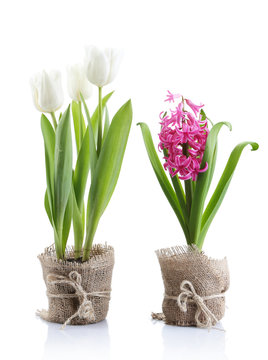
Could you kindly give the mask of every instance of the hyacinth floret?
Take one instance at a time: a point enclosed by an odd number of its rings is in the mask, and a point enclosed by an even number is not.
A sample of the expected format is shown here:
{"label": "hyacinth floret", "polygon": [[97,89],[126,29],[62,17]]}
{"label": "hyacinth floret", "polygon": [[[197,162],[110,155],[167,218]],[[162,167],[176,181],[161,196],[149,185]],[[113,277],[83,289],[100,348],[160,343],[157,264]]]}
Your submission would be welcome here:
{"label": "hyacinth floret", "polygon": [[[167,169],[173,178],[177,173],[181,180],[187,180],[191,179],[196,182],[199,173],[204,172],[209,168],[207,162],[201,170],[201,165],[206,144],[207,137],[209,133],[207,119],[200,113],[201,109],[204,105],[195,105],[190,99],[184,99],[182,95],[178,94],[173,94],[168,90],[167,99],[164,101],[175,102],[175,99],[181,99],[175,109],[170,109],[169,113],[160,113],[160,117],[161,131],[159,135],[160,142],[159,145],[159,150],[163,151],[165,160],[164,167],[166,171]],[[190,110],[185,109],[186,104]]]}

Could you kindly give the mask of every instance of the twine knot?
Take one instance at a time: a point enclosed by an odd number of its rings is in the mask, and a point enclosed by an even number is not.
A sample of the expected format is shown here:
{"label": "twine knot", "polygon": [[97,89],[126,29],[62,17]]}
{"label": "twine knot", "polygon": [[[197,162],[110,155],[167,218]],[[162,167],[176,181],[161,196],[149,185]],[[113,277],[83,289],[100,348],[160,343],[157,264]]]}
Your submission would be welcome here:
{"label": "twine knot", "polygon": [[[220,294],[217,294],[209,296],[202,297],[196,293],[196,291],[192,283],[187,280],[183,280],[180,286],[181,292],[177,298],[177,303],[179,307],[182,312],[187,312],[187,303],[192,302],[196,304],[197,308],[195,315],[196,325],[201,328],[211,328],[213,324],[213,321],[218,322],[218,320],[215,315],[211,312],[204,302],[204,300],[207,300],[225,296],[224,293]],[[202,313],[205,319],[204,322],[200,321],[200,316]]]}
{"label": "twine knot", "polygon": [[73,287],[76,293],[72,294],[59,294],[47,293],[48,297],[65,298],[63,297],[70,298],[75,297],[79,297],[80,301],[80,304],[77,310],[73,315],[68,318],[62,326],[61,329],[64,329],[72,320],[74,318],[78,316],[81,319],[85,319],[91,322],[95,322],[95,315],[93,306],[91,300],[88,300],[88,296],[93,296],[109,298],[110,291],[105,291],[88,293],[83,289],[82,284],[82,276],[76,271],[71,271],[68,276],[64,276],[56,274],[50,273],[47,277],[47,281],[52,284],[58,284],[69,285]]}
{"label": "twine knot", "polygon": [[88,301],[83,301],[83,302],[80,306],[77,312],[78,312],[78,316],[82,319],[90,319],[95,320],[94,312],[92,304],[92,302],[87,300]]}

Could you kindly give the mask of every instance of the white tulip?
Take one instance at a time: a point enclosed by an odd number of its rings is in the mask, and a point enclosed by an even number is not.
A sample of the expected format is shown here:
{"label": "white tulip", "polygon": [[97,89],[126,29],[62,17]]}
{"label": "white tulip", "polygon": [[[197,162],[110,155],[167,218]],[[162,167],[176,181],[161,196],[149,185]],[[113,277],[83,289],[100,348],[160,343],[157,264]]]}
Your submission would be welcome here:
{"label": "white tulip", "polygon": [[86,73],[88,80],[96,86],[101,87],[108,84],[112,82],[116,76],[122,59],[122,51],[118,49],[110,48],[105,49],[101,49],[95,46],[90,47],[86,48],[85,65]]}
{"label": "white tulip", "polygon": [[34,75],[30,81],[31,88],[32,90],[33,100],[36,107],[39,111],[47,113],[52,113],[59,109],[62,106],[64,98],[61,80],[61,73],[58,71],[52,71],[48,73],[44,70],[42,73],[38,73]]}
{"label": "white tulip", "polygon": [[72,66],[67,69],[67,84],[69,96],[74,100],[77,101],[81,101],[80,94],[81,92],[84,98],[84,99],[88,99],[92,94],[92,85],[87,79],[84,67],[79,64],[77,64]]}

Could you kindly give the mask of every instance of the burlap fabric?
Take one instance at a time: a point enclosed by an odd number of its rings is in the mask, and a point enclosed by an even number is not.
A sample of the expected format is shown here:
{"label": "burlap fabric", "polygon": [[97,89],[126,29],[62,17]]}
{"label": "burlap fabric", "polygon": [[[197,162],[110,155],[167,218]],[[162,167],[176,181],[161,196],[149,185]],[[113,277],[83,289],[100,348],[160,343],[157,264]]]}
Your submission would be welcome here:
{"label": "burlap fabric", "polygon": [[[229,287],[229,272],[226,258],[219,260],[208,258],[203,252],[199,252],[197,248],[187,246],[185,247],[176,247],[157,250],[156,253],[160,264],[165,290],[165,296],[162,305],[163,314],[154,314],[154,318],[165,320],[165,323],[180,326],[199,326],[195,318],[198,309],[197,304],[193,301],[188,301],[185,307],[185,312],[180,309],[177,299],[181,292],[181,284],[186,281],[191,283],[199,299],[202,298],[201,301],[217,320],[221,320],[225,312],[225,297],[220,295],[226,292]],[[199,316],[200,324],[206,323],[205,314],[201,311]],[[220,296],[206,300],[202,299],[208,297],[218,295]],[[216,321],[212,317],[211,325],[215,325]]]}
{"label": "burlap fabric", "polygon": [[80,296],[68,295],[69,294],[75,294],[75,289],[68,284],[59,284],[49,281],[52,275],[63,276],[67,278],[72,271],[81,274],[81,286],[86,293],[95,293],[106,294],[102,296],[86,296],[91,301],[94,314],[94,321],[77,316],[69,322],[73,325],[80,325],[98,322],[105,319],[107,315],[111,288],[112,272],[114,264],[114,251],[111,246],[103,245],[93,245],[90,258],[87,262],[80,263],[72,261],[67,261],[74,258],[74,252],[72,248],[67,249],[66,254],[66,260],[57,260],[54,246],[45,249],[44,253],[38,256],[43,270],[43,276],[47,289],[49,307],[47,311],[43,310],[39,312],[40,317],[48,321],[63,324],[78,311],[80,305],[82,300]]}

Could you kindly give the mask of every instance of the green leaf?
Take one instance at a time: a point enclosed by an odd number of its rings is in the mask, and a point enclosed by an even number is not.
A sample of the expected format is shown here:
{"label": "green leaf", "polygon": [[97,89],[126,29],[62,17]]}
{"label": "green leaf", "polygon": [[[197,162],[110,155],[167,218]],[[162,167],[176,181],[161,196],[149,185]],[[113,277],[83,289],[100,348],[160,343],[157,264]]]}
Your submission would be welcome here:
{"label": "green leaf", "polygon": [[212,156],[211,169],[209,175],[208,185],[207,188],[207,193],[209,189],[212,181],[215,169],[217,157],[218,146],[217,141],[216,141],[213,157]]}
{"label": "green leaf", "polygon": [[108,132],[110,124],[109,120],[109,116],[107,106],[106,106],[104,110],[105,114],[105,118],[104,129],[103,134],[102,145],[103,147],[104,142]]}
{"label": "green leaf", "polygon": [[72,101],[72,113],[74,128],[76,144],[77,154],[79,153],[80,147],[80,112],[78,103],[74,101]]}
{"label": "green leaf", "polygon": [[42,114],[41,119],[41,128],[44,140],[45,150],[46,177],[47,185],[47,191],[48,203],[50,208],[50,212],[53,216],[54,191],[54,163],[55,141],[55,133],[53,128],[50,122],[44,114]]}
{"label": "green leaf", "polygon": [[61,241],[63,223],[65,212],[71,189],[72,181],[72,144],[70,122],[70,105],[64,113],[59,123],[56,131],[55,148],[54,181],[54,204],[55,224],[58,236]]}
{"label": "green leaf", "polygon": [[62,242],[59,236],[56,228],[54,224],[53,226],[54,234],[54,239],[56,254],[58,259],[62,259],[64,258],[64,254],[62,250]]}
{"label": "green leaf", "polygon": [[83,104],[87,119],[88,123],[89,144],[90,163],[91,175],[91,181],[92,181],[94,174],[95,169],[97,161],[97,154],[95,140],[90,117],[88,109],[82,94],[80,94]]}
{"label": "green leaf", "polygon": [[205,119],[207,118],[205,113],[203,109],[201,109],[200,113],[202,117],[201,116],[201,121],[207,120]]}
{"label": "green leaf", "polygon": [[85,206],[83,202],[82,215],[82,222],[83,234],[83,238],[84,236],[85,222]]}
{"label": "green leaf", "polygon": [[66,246],[69,235],[71,225],[73,210],[73,204],[72,193],[70,192],[67,204],[65,211],[63,223],[62,236],[62,249],[64,255],[66,247]]}
{"label": "green leaf", "polygon": [[72,191],[73,197],[73,223],[74,239],[75,257],[76,259],[80,257],[81,255],[81,251],[83,243],[84,233],[83,212],[84,208],[82,205],[82,214],[80,211],[77,204],[75,192],[73,187],[73,193]]}
{"label": "green leaf", "polygon": [[[144,123],[139,123],[136,125],[140,125],[142,132],[143,137],[146,148],[150,161],[159,183],[165,195],[176,215],[180,223],[185,235],[187,242],[188,240],[188,229],[184,218],[183,213],[181,206],[171,185],[169,181],[157,154],[155,149],[150,131],[148,126]],[[180,191],[178,183],[176,186],[176,190]]]}
{"label": "green leaf", "polygon": [[82,111],[81,102],[80,100],[79,104],[80,114],[80,119],[79,117],[80,123],[80,131],[82,135],[81,139],[81,143],[82,145],[82,141],[86,131],[86,127],[87,129],[85,122]]}
{"label": "green leaf", "polygon": [[48,194],[46,189],[44,200],[44,204],[46,212],[48,216],[50,222],[53,227],[53,221],[52,214],[48,198]]}
{"label": "green leaf", "polygon": [[197,245],[201,250],[203,243],[204,239],[209,227],[223,200],[226,193],[239,160],[242,152],[244,148],[248,145],[252,145],[252,151],[258,150],[259,145],[254,142],[242,142],[235,147],[230,156],[227,163],[222,175],[214,192],[207,206],[202,218],[202,226],[201,224],[202,229],[197,243]]}
{"label": "green leaf", "polygon": [[203,109],[201,109],[200,113],[202,117],[201,120],[202,121],[208,120],[212,126],[214,125],[212,121],[207,117]]}
{"label": "green leaf", "polygon": [[201,169],[205,167],[206,161],[208,164],[208,169],[203,173],[199,173],[196,183],[195,188],[191,209],[189,225],[190,237],[190,241],[195,244],[197,243],[201,227],[201,223],[205,200],[208,192],[208,188],[211,182],[211,174],[213,171],[213,157],[215,154],[215,149],[217,142],[217,137],[219,132],[223,125],[226,125],[231,131],[231,124],[227,122],[219,122],[212,127],[209,134],[207,139],[206,146],[201,165]]}
{"label": "green leaf", "polygon": [[78,156],[74,173],[73,179],[73,183],[76,200],[80,213],[82,210],[84,195],[87,182],[90,165],[90,154],[89,133],[89,129],[87,128]]}
{"label": "green leaf", "polygon": [[72,101],[72,113],[74,128],[76,144],[77,154],[78,154],[82,145],[83,138],[85,134],[86,130],[86,127],[84,119],[82,112],[81,106],[81,102],[78,102]]}
{"label": "green leaf", "polygon": [[114,117],[111,124],[104,144],[97,163],[93,179],[91,185],[88,198],[86,238],[84,249],[83,260],[87,260],[89,256],[90,251],[99,220],[109,202],[110,199],[113,193],[118,179],[127,143],[132,120],[132,109],[131,102],[129,99],[119,110]]}
{"label": "green leaf", "polygon": [[[94,135],[95,143],[97,143],[98,133],[98,107],[97,105],[96,109],[93,114],[91,118],[91,122]],[[111,96],[113,95],[114,91],[110,92],[110,93],[103,97],[102,102],[102,107],[103,109],[106,105]]]}

